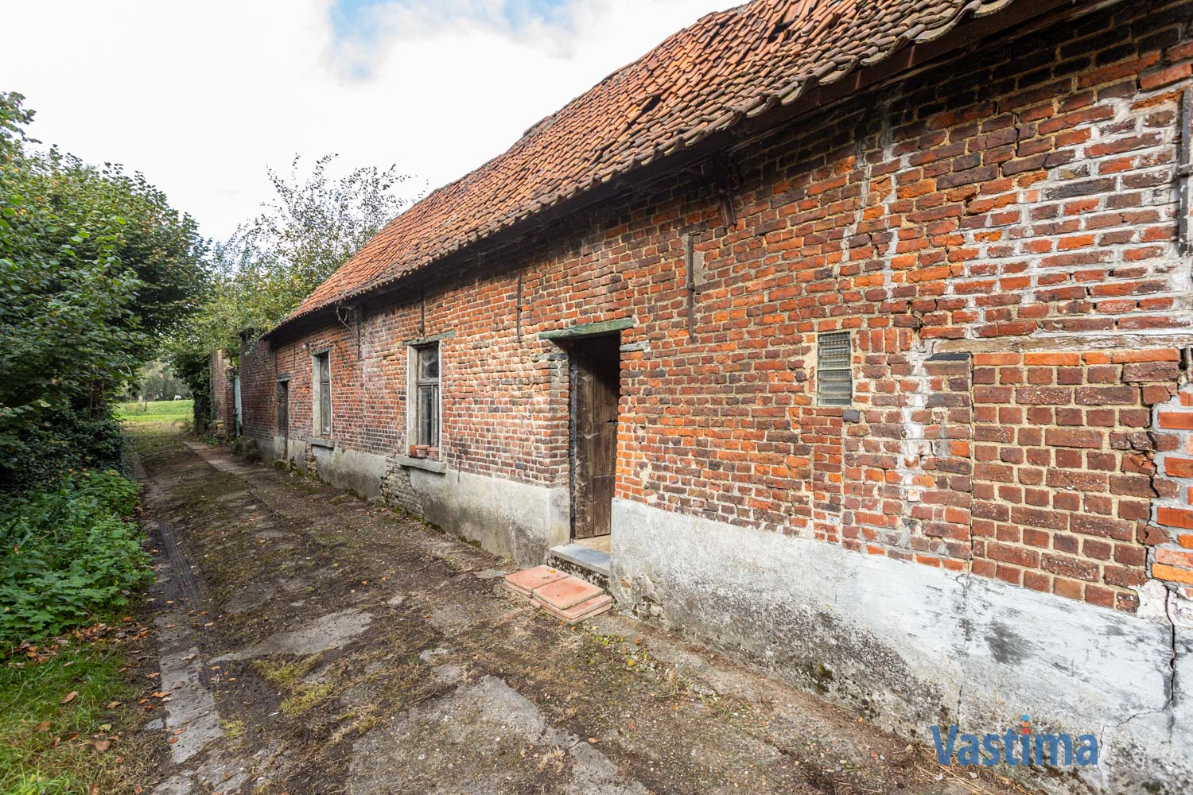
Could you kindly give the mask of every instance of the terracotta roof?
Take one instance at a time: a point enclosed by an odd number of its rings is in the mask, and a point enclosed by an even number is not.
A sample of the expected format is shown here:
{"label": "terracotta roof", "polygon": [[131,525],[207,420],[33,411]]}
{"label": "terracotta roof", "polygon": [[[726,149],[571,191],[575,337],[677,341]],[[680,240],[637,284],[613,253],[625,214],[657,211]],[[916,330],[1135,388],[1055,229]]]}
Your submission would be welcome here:
{"label": "terracotta roof", "polygon": [[459,180],[433,192],[390,223],[310,295],[284,323],[344,299],[370,291],[613,178],[695,144],[711,134],[795,100],[815,86],[836,82],[860,67],[878,63],[906,45],[933,40],[968,18],[987,15],[1008,6],[1013,0],[756,0],[737,8],[705,16],[532,127],[510,149]]}

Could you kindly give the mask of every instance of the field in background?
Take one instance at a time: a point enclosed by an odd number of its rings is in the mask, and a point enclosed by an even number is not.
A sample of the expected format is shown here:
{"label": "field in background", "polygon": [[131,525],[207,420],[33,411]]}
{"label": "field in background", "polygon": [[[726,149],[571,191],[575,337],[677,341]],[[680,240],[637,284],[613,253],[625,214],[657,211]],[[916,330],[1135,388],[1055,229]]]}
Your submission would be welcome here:
{"label": "field in background", "polygon": [[169,401],[127,402],[119,404],[117,415],[118,419],[127,422],[162,422],[191,421],[193,400]]}

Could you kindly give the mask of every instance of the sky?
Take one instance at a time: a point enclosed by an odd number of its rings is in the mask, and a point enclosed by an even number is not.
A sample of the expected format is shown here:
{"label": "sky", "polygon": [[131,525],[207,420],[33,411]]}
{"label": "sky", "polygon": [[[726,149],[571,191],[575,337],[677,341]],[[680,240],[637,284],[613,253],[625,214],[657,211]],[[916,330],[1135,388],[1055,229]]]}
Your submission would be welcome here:
{"label": "sky", "polygon": [[533,124],[703,14],[740,4],[741,0],[161,0],[107,2],[58,0],[0,0],[4,31],[0,55],[0,90],[21,92],[37,115],[29,134],[93,163],[116,162],[141,173],[167,194],[173,206],[196,217],[205,236],[223,240],[270,198],[266,167],[286,170],[295,154],[308,161],[335,152],[340,173],[361,166],[390,166],[416,178],[402,186],[408,193],[427,192],[459,177],[508,148]]}

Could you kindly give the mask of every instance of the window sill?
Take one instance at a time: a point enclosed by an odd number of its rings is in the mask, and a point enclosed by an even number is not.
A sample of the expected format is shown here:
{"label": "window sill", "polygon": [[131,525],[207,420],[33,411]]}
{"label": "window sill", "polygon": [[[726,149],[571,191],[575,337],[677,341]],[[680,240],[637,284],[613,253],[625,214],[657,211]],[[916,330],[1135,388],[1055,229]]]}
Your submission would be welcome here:
{"label": "window sill", "polygon": [[403,467],[419,469],[431,472],[442,474],[446,472],[446,463],[442,461],[422,458],[415,458],[403,455],[398,455],[394,457],[398,464]]}
{"label": "window sill", "polygon": [[325,437],[308,437],[307,440],[312,446],[332,449],[335,447],[335,443],[333,439]]}

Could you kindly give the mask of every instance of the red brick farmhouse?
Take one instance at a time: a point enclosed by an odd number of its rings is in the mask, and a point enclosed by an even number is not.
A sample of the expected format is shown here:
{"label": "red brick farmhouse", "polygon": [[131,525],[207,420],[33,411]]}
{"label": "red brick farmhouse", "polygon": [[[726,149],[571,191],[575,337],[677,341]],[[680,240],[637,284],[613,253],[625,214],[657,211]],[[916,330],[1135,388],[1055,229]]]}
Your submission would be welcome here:
{"label": "red brick farmhouse", "polygon": [[607,583],[620,607],[824,692],[878,722],[928,742],[930,725],[1001,734],[1028,713],[1037,730],[1099,737],[1100,763],[1048,781],[1051,788],[1187,793],[1193,777],[1193,290],[1190,228],[1193,2],[1035,0],[758,0],[702,19],[529,129],[507,152],[401,214],[240,360],[243,433],[264,453],[411,512],[521,564],[568,563]]}

